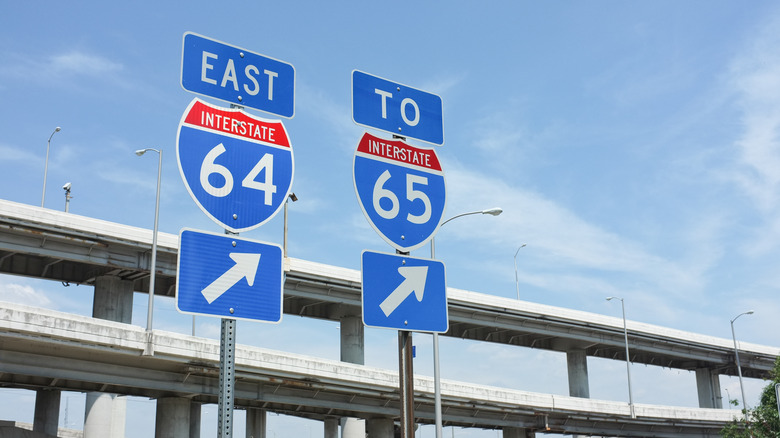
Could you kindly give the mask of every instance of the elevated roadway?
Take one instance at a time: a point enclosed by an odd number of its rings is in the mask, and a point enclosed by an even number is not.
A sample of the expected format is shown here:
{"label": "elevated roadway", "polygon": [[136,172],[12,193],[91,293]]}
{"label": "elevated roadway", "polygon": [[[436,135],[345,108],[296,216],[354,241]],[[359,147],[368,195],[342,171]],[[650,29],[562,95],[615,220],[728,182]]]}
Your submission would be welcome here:
{"label": "elevated roadway", "polygon": [[[133,281],[135,291],[148,291],[152,231],[148,230],[8,201],[0,200],[0,273],[14,274],[80,284],[93,284],[97,276],[110,275]],[[563,352],[579,349],[589,356],[619,360],[626,360],[622,319],[573,310],[448,288],[450,329],[446,336]],[[628,320],[629,343],[632,362],[688,370],[707,370],[714,374],[737,375],[732,340],[671,329]],[[359,271],[289,258],[285,262],[284,313],[334,320],[345,314],[361,315],[361,288]],[[178,235],[160,233],[158,239],[156,295],[174,297]],[[744,377],[766,378],[780,349],[741,342],[739,351]]]}
{"label": "elevated roadway", "polygon": [[[219,343],[214,340],[155,330],[154,356],[143,355],[147,335],[142,327],[3,302],[0,306],[0,386],[35,389],[46,388],[75,391],[98,391],[154,398],[179,397],[202,403],[216,403],[218,391]],[[518,427],[551,433],[649,437],[716,437],[724,424],[732,420],[738,411],[685,408],[636,404],[636,418],[632,419],[626,403],[535,393],[444,380],[442,384],[443,419],[446,425],[486,428]],[[399,410],[398,371],[376,368],[239,345],[236,352],[235,403],[240,408],[258,408],[316,419],[347,417],[368,418],[397,417]],[[415,376],[415,411],[418,422],[433,422],[433,383],[431,378]]]}

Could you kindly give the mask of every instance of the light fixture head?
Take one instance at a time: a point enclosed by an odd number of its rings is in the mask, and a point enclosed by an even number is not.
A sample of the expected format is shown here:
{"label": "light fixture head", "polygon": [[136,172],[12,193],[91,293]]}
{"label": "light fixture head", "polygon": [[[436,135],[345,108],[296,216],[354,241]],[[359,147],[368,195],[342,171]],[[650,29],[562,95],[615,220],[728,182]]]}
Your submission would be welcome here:
{"label": "light fixture head", "polygon": [[295,202],[298,200],[297,195],[296,197],[295,193],[291,192],[289,195],[289,199]]}
{"label": "light fixture head", "polygon": [[142,149],[140,150],[136,150],[135,153],[137,156],[141,156],[145,154],[147,150],[148,149]]}
{"label": "light fixture head", "polygon": [[61,130],[61,126],[60,128],[59,126],[55,128],[55,132],[59,132]]}
{"label": "light fixture head", "polygon": [[750,315],[754,313],[754,310],[750,310],[741,313],[730,320],[732,325],[738,318],[744,315]]}
{"label": "light fixture head", "polygon": [[495,216],[500,215],[503,211],[501,208],[497,207],[486,210],[484,210],[483,209],[482,214],[487,214]]}

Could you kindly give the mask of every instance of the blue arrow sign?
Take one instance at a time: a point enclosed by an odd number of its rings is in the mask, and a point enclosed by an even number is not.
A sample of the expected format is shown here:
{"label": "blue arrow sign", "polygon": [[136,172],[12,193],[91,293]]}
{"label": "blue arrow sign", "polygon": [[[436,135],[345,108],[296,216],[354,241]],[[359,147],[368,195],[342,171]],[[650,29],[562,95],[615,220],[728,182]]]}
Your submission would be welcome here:
{"label": "blue arrow sign", "polygon": [[294,164],[291,144],[284,125],[278,120],[268,120],[253,116],[237,109],[225,109],[209,105],[198,99],[194,99],[185,112],[180,123],[176,146],[180,172],[189,193],[204,213],[221,226],[236,233],[252,229],[264,224],[280,211],[291,189],[294,170]]}
{"label": "blue arrow sign", "polygon": [[412,138],[438,145],[444,144],[443,127],[443,107],[441,98],[436,95],[359,71],[355,69],[352,74],[352,96],[353,120],[357,124],[385,131],[400,136]]}
{"label": "blue arrow sign", "polygon": [[282,317],[283,276],[282,263],[282,248],[278,245],[238,238],[238,236],[194,231],[185,229],[180,232],[176,288],[176,306],[179,312],[192,314],[278,323]]}
{"label": "blue arrow sign", "polygon": [[407,252],[421,246],[435,234],[444,213],[446,200],[446,186],[443,171],[434,150],[417,148],[397,140],[385,140],[366,133],[358,144],[353,163],[353,181],[360,205],[367,219],[377,233],[387,242],[399,251]]}
{"label": "blue arrow sign", "polygon": [[294,116],[294,99],[295,71],[292,65],[275,59],[193,33],[187,32],[183,37],[181,84],[185,90],[225,101],[233,104],[256,109],[289,118]]}
{"label": "blue arrow sign", "polygon": [[362,253],[362,279],[363,321],[366,326],[412,331],[445,333],[448,329],[448,314],[446,292],[445,268],[443,263],[435,260],[414,258],[409,256],[386,254],[368,251]]}

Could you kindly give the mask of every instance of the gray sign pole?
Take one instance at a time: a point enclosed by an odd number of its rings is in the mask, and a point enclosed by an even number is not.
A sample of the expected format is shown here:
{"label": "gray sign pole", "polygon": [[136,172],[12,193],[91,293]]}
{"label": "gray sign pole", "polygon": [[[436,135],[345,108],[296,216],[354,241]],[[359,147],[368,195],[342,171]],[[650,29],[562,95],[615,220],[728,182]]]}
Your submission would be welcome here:
{"label": "gray sign pole", "polygon": [[[398,330],[398,337],[399,367],[400,399],[401,404],[400,417],[400,426],[401,438],[414,438],[414,402],[413,367],[413,355],[412,332],[404,330]],[[409,253],[396,250],[396,253],[400,255],[409,255]]]}
{"label": "gray sign pole", "polygon": [[780,383],[776,383],[775,386],[776,399],[778,408],[778,413],[780,416]]}
{"label": "gray sign pole", "polygon": [[398,334],[399,358],[400,391],[401,407],[400,417],[401,429],[401,438],[414,438],[414,405],[413,364],[412,332],[408,331],[399,330]]}
{"label": "gray sign pole", "polygon": [[[235,374],[235,353],[236,331],[236,320],[224,318],[221,320],[220,365],[219,384],[220,390],[218,400],[218,425],[217,438],[232,438],[233,434],[233,418],[234,396]],[[225,234],[234,235],[239,234],[225,230]],[[232,307],[229,312],[233,313]]]}
{"label": "gray sign pole", "polygon": [[218,401],[218,438],[232,438],[233,434],[233,417],[234,395],[235,373],[235,340],[236,320],[223,318],[221,324],[220,361],[220,368],[219,381],[220,389]]}

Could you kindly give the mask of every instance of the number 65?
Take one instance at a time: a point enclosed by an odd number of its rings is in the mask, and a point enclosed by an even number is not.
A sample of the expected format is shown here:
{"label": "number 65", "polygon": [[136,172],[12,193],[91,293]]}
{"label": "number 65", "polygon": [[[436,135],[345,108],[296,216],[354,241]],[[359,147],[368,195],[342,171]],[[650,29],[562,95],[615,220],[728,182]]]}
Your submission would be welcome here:
{"label": "number 65", "polygon": [[[398,216],[400,208],[398,197],[391,191],[385,188],[384,185],[391,177],[390,171],[386,170],[379,177],[374,185],[373,192],[373,206],[375,210],[382,218],[390,220]],[[422,176],[410,174],[406,174],[406,200],[413,201],[419,199],[423,202],[425,208],[422,214],[418,215],[407,214],[407,220],[415,224],[423,224],[429,221],[431,217],[431,203],[429,197],[423,192],[415,189],[415,184],[428,185],[428,179]],[[381,206],[380,201],[384,198],[389,199],[391,204],[391,209],[385,209]]]}

